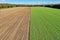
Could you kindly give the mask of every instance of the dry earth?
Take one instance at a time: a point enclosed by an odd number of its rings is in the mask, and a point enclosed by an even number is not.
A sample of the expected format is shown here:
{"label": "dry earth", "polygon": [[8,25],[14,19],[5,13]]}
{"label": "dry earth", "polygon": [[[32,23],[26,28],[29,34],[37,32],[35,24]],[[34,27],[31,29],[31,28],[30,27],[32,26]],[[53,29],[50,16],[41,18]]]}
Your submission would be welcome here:
{"label": "dry earth", "polygon": [[0,40],[28,40],[29,36],[29,28],[30,14],[30,8],[28,7],[17,7],[15,8],[10,8],[4,9],[0,9]]}

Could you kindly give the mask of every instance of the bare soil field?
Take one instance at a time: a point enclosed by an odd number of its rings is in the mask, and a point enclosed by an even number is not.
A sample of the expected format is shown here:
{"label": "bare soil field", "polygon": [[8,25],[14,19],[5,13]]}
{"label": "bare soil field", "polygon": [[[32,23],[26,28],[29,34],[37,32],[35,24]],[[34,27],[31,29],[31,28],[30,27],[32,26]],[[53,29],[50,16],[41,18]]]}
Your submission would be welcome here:
{"label": "bare soil field", "polygon": [[29,28],[30,14],[30,8],[28,7],[17,7],[15,8],[10,8],[4,9],[0,9],[0,40],[28,40],[29,32]]}

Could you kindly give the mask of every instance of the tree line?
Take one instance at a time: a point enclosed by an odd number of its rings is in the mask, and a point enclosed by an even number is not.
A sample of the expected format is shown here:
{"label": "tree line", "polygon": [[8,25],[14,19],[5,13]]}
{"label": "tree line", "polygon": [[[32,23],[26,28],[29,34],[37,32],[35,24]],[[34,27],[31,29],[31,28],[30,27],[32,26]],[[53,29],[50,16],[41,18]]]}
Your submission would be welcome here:
{"label": "tree line", "polygon": [[8,8],[19,7],[47,7],[56,8],[60,8],[60,4],[47,4],[43,5],[45,4],[41,5],[30,5],[18,4],[0,4],[0,8]]}
{"label": "tree line", "polygon": [[9,8],[16,7],[16,5],[14,4],[0,4],[0,8]]}

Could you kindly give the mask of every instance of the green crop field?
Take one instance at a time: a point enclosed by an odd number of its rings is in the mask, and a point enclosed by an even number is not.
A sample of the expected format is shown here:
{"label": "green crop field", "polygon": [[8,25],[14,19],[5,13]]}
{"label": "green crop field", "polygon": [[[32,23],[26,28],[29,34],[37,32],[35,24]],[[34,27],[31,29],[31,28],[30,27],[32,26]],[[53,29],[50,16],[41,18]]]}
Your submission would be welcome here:
{"label": "green crop field", "polygon": [[30,21],[31,19],[30,28],[30,40],[60,40],[60,9],[49,8],[45,7],[32,7],[31,10],[31,16]]}

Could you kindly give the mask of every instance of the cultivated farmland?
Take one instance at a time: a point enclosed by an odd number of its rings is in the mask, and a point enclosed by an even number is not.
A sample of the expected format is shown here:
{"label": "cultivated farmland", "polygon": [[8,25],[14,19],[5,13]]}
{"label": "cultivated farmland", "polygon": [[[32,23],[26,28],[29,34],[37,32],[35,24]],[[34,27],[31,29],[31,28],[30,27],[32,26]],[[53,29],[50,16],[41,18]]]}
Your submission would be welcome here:
{"label": "cultivated farmland", "polygon": [[28,40],[29,29],[29,25],[30,15],[29,16],[30,12],[30,8],[28,7],[17,7],[15,8],[10,8],[4,9],[0,9],[0,40]]}
{"label": "cultivated farmland", "polygon": [[60,9],[49,8],[45,7],[32,7],[31,10],[31,16],[30,21],[31,19],[30,28],[30,40],[60,40]]}

